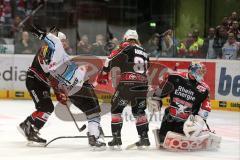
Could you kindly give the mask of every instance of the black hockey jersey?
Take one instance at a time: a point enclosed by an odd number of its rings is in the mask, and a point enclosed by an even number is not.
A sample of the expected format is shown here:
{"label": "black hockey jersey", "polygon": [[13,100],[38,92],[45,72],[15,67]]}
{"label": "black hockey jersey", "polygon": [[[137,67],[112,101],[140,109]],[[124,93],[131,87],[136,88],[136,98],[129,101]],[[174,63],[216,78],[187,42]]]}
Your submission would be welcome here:
{"label": "black hockey jersey", "polygon": [[120,81],[146,81],[148,67],[149,65],[149,56],[142,47],[139,46],[135,44],[134,45],[129,43],[130,42],[125,42],[120,45],[119,49],[115,50],[113,50],[109,57],[106,59],[105,64],[103,69],[105,72],[109,72],[113,67],[119,67],[121,71],[121,77]]}
{"label": "black hockey jersey", "polygon": [[188,77],[188,73],[184,72],[176,72],[166,76],[164,81],[162,82],[165,83],[162,92],[166,94],[161,96],[171,95],[170,96],[170,104],[169,109],[170,115],[178,119],[182,120],[186,120],[190,114],[197,115],[197,113],[199,115],[204,119],[208,118],[208,114],[211,110],[209,98],[209,89],[208,85],[203,82],[198,82],[194,80],[189,79]]}
{"label": "black hockey jersey", "polygon": [[34,76],[38,79],[43,82],[47,85],[49,85],[48,81],[49,73],[44,69],[47,64],[48,57],[50,56],[51,50],[47,47],[49,46],[42,46],[38,51],[38,52],[35,56],[31,65],[28,70],[29,70],[29,72],[33,73]]}

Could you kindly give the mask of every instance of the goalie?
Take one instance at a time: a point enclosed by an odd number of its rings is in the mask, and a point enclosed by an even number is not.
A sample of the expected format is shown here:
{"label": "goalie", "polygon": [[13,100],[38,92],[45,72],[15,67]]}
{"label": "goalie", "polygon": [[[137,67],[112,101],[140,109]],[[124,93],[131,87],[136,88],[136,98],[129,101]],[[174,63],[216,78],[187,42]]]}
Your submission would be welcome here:
{"label": "goalie", "polygon": [[[213,149],[218,149],[221,140],[222,139],[211,132],[206,122],[208,116],[211,109],[209,98],[209,88],[207,84],[203,82],[203,77],[207,71],[203,63],[197,62],[192,62],[189,67],[187,72],[175,72],[171,74],[167,74],[162,81],[159,86],[163,86],[156,90],[152,98],[148,99],[148,106],[154,110],[159,106],[160,98],[170,95],[170,105],[165,110],[160,129],[157,129],[153,131],[155,138],[157,147],[162,147],[169,150],[190,150]],[[207,125],[208,129],[204,131],[204,126]]]}

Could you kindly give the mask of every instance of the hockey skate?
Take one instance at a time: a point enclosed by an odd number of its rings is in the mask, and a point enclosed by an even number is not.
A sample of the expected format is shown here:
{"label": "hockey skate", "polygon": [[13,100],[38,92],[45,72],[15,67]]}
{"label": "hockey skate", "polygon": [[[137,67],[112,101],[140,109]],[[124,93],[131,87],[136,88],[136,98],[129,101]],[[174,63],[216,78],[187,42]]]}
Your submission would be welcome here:
{"label": "hockey skate", "polygon": [[95,150],[99,151],[104,150],[106,150],[106,143],[102,142],[100,138],[96,138],[94,135],[90,135],[89,132],[87,133],[89,145],[91,146],[93,151]]}
{"label": "hockey skate", "polygon": [[25,121],[21,123],[18,127],[19,132],[24,136],[25,136],[28,141],[28,146],[43,146],[45,145],[47,141],[44,139],[40,137],[39,138],[39,133],[38,129],[37,129],[31,125],[32,124],[28,121]]}
{"label": "hockey skate", "polygon": [[144,149],[148,149],[148,148],[150,145],[150,143],[147,133],[142,133],[144,134],[140,135],[140,140],[139,141],[129,145],[126,147],[126,150],[132,149],[132,148],[136,147],[141,150]]}
{"label": "hockey skate", "polygon": [[119,134],[118,136],[115,134],[113,134],[113,140],[109,142],[108,141],[108,146],[109,146],[111,150],[116,150],[120,151],[123,149],[121,148],[122,142],[121,137]]}
{"label": "hockey skate", "polygon": [[150,142],[148,137],[140,137],[140,139],[137,143],[136,141],[136,145],[138,149],[142,149],[146,148],[146,149],[150,146]]}

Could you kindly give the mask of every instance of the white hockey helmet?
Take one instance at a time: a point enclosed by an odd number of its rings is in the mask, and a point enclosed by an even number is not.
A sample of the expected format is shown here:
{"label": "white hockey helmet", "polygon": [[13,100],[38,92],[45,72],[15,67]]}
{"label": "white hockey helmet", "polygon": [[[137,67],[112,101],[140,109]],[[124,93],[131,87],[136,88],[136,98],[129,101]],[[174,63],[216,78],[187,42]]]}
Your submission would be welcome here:
{"label": "white hockey helmet", "polygon": [[66,35],[64,33],[60,32],[58,32],[58,37],[61,41],[62,40],[66,39]]}
{"label": "white hockey helmet", "polygon": [[134,30],[128,29],[125,33],[123,39],[126,40],[133,39],[138,41],[138,35],[136,30]]}

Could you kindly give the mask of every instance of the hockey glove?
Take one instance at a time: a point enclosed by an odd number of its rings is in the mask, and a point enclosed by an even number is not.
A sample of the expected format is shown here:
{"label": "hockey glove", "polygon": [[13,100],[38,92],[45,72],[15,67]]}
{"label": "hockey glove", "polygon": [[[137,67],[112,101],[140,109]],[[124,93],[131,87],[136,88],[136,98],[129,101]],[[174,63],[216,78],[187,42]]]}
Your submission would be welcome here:
{"label": "hockey glove", "polygon": [[193,116],[195,115],[190,115],[186,121],[185,122],[183,128],[184,134],[188,137],[195,137],[199,136],[200,133],[203,129],[205,123],[203,119],[199,116],[197,115]]}
{"label": "hockey glove", "polygon": [[61,104],[66,105],[67,105],[67,97],[64,93],[58,92],[60,93],[55,93],[57,99]]}
{"label": "hockey glove", "polygon": [[102,85],[106,85],[109,81],[109,74],[105,72],[104,74],[102,70],[101,72],[98,76],[97,79],[97,83]]}
{"label": "hockey glove", "polygon": [[29,32],[30,32],[36,37],[41,40],[43,40],[46,36],[46,32],[43,31],[36,27],[32,25],[29,25],[28,28]]}
{"label": "hockey glove", "polygon": [[149,112],[153,113],[156,112],[160,111],[160,110],[162,106],[162,102],[161,98],[157,97],[148,97],[147,100],[147,105]]}

